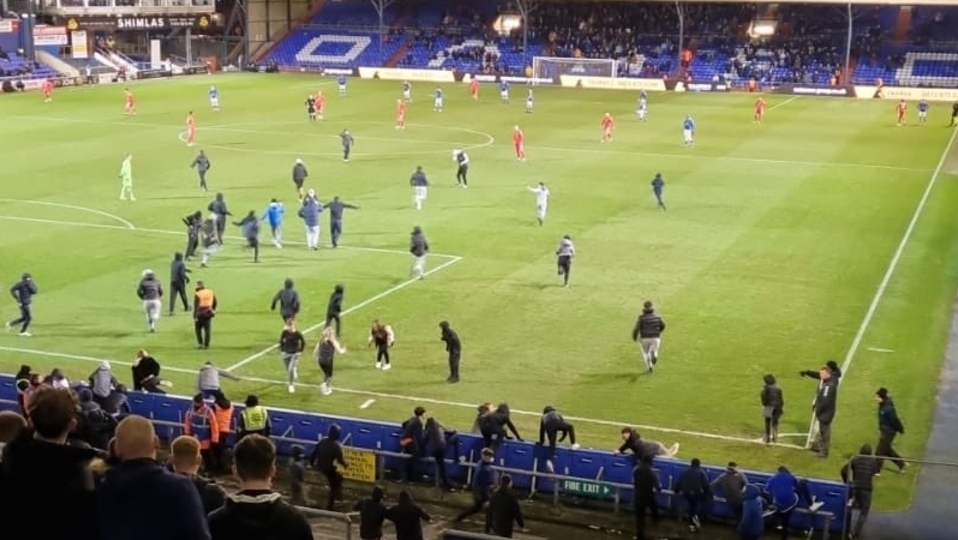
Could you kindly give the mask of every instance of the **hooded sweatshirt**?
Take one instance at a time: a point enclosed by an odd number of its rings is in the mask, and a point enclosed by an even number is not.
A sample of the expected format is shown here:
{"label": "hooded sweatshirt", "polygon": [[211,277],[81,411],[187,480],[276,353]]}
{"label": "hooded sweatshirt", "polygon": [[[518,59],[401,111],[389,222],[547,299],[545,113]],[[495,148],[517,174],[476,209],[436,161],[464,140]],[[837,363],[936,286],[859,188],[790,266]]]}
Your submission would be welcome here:
{"label": "hooded sweatshirt", "polygon": [[742,517],[737,529],[741,538],[746,539],[759,539],[764,533],[763,502],[759,488],[753,485],[746,485],[742,506]]}
{"label": "hooded sweatshirt", "polygon": [[104,361],[92,374],[89,379],[92,392],[94,396],[103,399],[109,397],[114,387],[118,384],[111,371],[110,365]]}
{"label": "hooded sweatshirt", "polygon": [[560,257],[574,257],[575,251],[573,243],[571,239],[567,238],[563,238],[558,246],[556,250],[556,255]]}
{"label": "hooded sweatshirt", "polygon": [[5,517],[2,537],[20,540],[44,540],[64,538],[72,540],[97,540],[101,538],[94,513],[95,501],[91,476],[86,468],[95,455],[96,451],[35,440],[31,430],[23,430],[19,437],[4,447],[5,456],[0,466],[0,506]]}
{"label": "hooded sweatshirt", "polygon": [[779,511],[784,512],[789,511],[795,508],[799,502],[799,498],[796,492],[798,481],[790,472],[786,467],[779,467],[778,472],[767,481],[766,486],[766,490],[771,497],[773,503]]}
{"label": "hooded sweatshirt", "polygon": [[761,392],[760,397],[761,403],[763,407],[767,407],[776,411],[782,411],[784,407],[784,398],[782,390],[777,386],[775,377],[769,374],[764,377],[764,386]]}
{"label": "hooded sweatshirt", "polygon": [[360,540],[380,540],[383,536],[382,527],[386,517],[386,506],[382,503],[384,492],[381,487],[377,486],[372,489],[371,496],[356,503],[354,510],[359,512],[360,516]]}
{"label": "hooded sweatshirt", "polygon": [[101,540],[168,540],[173,537],[179,540],[210,540],[210,535],[202,502],[196,487],[188,477],[171,473],[152,459],[138,459],[123,462],[107,472],[98,488],[97,499],[97,515],[101,528]]}
{"label": "hooded sweatshirt", "polygon": [[281,494],[266,490],[244,490],[228,497],[224,506],[209,515],[209,526],[212,540],[313,540],[312,530],[306,518],[296,509],[282,500]]}
{"label": "hooded sweatshirt", "polygon": [[337,463],[346,469],[346,464],[342,447],[339,441],[341,434],[341,429],[338,425],[334,424],[329,427],[326,437],[325,437],[318,442],[310,458],[310,462],[313,467],[321,472],[333,471]]}

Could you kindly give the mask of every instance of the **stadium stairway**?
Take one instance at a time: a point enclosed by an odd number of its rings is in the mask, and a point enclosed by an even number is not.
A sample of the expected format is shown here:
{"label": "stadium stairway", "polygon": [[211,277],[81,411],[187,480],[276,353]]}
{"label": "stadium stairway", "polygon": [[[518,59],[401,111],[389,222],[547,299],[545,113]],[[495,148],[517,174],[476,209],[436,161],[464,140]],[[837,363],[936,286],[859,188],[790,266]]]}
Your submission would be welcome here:
{"label": "stadium stairway", "polygon": [[69,77],[79,77],[80,73],[79,69],[57,57],[57,56],[39,48],[36,51],[36,60],[56,72]]}
{"label": "stadium stairway", "polygon": [[907,40],[909,36],[909,32],[912,25],[912,7],[908,6],[902,6],[898,13],[893,31],[893,40],[895,44],[901,44]]}

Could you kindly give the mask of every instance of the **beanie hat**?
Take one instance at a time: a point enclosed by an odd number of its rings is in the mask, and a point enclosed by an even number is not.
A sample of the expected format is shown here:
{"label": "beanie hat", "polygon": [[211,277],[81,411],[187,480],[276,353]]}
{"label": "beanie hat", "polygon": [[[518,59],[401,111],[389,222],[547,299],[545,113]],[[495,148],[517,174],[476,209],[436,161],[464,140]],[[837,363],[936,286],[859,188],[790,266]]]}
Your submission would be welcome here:
{"label": "beanie hat", "polygon": [[883,400],[884,400],[888,398],[888,392],[887,388],[883,387],[882,387],[877,390],[876,395],[877,396]]}

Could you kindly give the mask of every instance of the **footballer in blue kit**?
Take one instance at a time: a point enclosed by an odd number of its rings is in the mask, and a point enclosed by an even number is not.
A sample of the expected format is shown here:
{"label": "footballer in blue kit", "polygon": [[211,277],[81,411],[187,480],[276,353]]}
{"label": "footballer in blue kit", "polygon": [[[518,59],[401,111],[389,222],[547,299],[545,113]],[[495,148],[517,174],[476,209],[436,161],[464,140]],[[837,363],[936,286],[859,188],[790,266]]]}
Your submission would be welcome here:
{"label": "footballer in blue kit", "polygon": [[407,102],[411,101],[411,83],[405,80],[402,84],[402,98]]}
{"label": "footballer in blue kit", "polygon": [[690,146],[694,145],[695,123],[691,115],[687,115],[683,122],[683,142],[684,146]]}
{"label": "footballer in blue kit", "polygon": [[340,96],[345,96],[347,91],[347,84],[345,75],[340,75],[337,80],[338,88]]}
{"label": "footballer in blue kit", "polygon": [[434,112],[442,112],[443,108],[443,93],[442,89],[437,87],[435,91],[434,98]]}
{"label": "footballer in blue kit", "polygon": [[919,125],[926,125],[927,118],[927,114],[929,109],[929,105],[926,99],[922,99],[917,106],[918,111]]}
{"label": "footballer in blue kit", "polygon": [[502,81],[500,84],[500,96],[502,103],[509,104],[509,89],[510,87],[508,82]]}
{"label": "footballer in blue kit", "polygon": [[213,111],[219,111],[219,102],[218,91],[215,86],[211,86],[208,91],[208,95],[211,107]]}

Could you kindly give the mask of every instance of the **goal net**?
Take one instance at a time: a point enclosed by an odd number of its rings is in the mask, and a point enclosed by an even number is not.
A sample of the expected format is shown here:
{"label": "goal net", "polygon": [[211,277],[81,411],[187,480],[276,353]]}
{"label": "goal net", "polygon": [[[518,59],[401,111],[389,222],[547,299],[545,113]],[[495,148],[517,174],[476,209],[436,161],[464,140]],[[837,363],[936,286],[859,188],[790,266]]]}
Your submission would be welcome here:
{"label": "goal net", "polygon": [[536,56],[533,60],[533,77],[557,80],[562,75],[597,77],[617,77],[617,61],[612,59],[574,58],[548,57]]}

